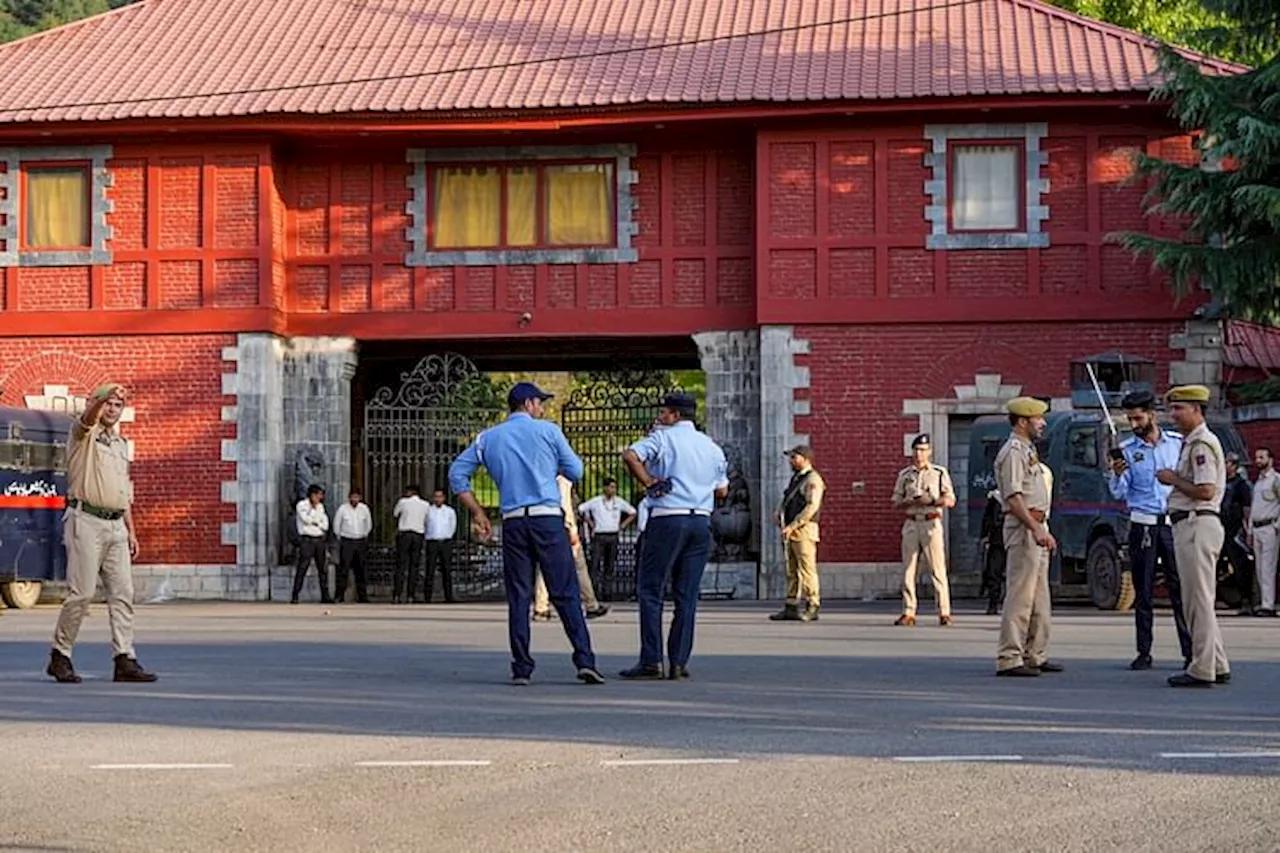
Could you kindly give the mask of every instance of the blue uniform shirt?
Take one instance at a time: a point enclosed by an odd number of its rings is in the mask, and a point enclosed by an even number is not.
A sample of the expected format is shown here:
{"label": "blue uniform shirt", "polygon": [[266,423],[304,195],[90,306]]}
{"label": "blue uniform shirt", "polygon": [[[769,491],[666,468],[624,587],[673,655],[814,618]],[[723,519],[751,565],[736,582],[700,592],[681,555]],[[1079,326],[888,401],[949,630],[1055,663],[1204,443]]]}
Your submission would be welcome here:
{"label": "blue uniform shirt", "polygon": [[656,430],[630,447],[645,464],[650,474],[659,480],[666,479],[671,480],[671,489],[665,496],[649,499],[650,511],[661,509],[703,510],[709,514],[714,508],[714,490],[728,486],[726,458],[721,448],[710,438],[696,429],[691,421],[679,421],[669,428]]}
{"label": "blue uniform shirt", "polygon": [[471,478],[481,465],[487,469],[497,485],[500,493],[500,511],[505,513],[529,506],[545,505],[560,508],[561,500],[555,475],[562,474],[574,483],[582,478],[584,464],[571,448],[560,427],[548,421],[534,419],[525,412],[513,412],[505,422],[482,432],[473,443],[456,458],[449,470],[449,486],[455,494],[471,491]]}
{"label": "blue uniform shirt", "polygon": [[1163,469],[1176,469],[1182,448],[1182,437],[1176,433],[1161,429],[1159,441],[1153,446],[1134,435],[1119,444],[1129,468],[1120,476],[1110,475],[1110,489],[1113,497],[1127,502],[1130,512],[1139,512],[1154,515],[1167,513],[1167,502],[1173,487],[1160,484],[1156,478],[1156,471]]}

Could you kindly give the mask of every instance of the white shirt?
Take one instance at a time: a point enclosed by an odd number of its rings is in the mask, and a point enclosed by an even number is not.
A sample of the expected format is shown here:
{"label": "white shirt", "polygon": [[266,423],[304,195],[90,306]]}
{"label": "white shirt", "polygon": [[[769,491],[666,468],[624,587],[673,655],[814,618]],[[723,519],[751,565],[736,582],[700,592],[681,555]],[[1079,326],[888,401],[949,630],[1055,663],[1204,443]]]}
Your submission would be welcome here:
{"label": "white shirt", "polygon": [[635,509],[626,501],[620,497],[607,498],[602,495],[598,495],[582,504],[579,508],[580,514],[591,517],[594,534],[610,534],[619,532],[621,519],[625,515],[632,515],[636,513]]}
{"label": "white shirt", "polygon": [[296,509],[297,529],[300,536],[308,537],[323,537],[329,529],[329,520],[323,503],[318,504],[313,507],[309,499],[303,498],[297,505]]}
{"label": "white shirt", "polygon": [[363,539],[368,537],[372,530],[372,520],[369,508],[362,501],[354,507],[347,501],[335,513],[333,524],[334,532],[339,538],[348,539]]}
{"label": "white shirt", "polygon": [[638,505],[636,526],[639,533],[644,533],[650,514],[650,505],[647,496],[639,501]]}
{"label": "white shirt", "polygon": [[455,509],[447,504],[439,506],[430,503],[427,510],[425,528],[425,538],[429,540],[452,540],[457,528],[457,515]]}
{"label": "white shirt", "polygon": [[1273,468],[1259,475],[1253,487],[1251,510],[1250,515],[1252,524],[1260,521],[1265,522],[1280,517],[1280,474]]}
{"label": "white shirt", "polygon": [[398,520],[398,531],[402,532],[407,531],[423,534],[425,530],[425,521],[430,504],[419,496],[415,495],[398,500],[393,510],[393,514]]}

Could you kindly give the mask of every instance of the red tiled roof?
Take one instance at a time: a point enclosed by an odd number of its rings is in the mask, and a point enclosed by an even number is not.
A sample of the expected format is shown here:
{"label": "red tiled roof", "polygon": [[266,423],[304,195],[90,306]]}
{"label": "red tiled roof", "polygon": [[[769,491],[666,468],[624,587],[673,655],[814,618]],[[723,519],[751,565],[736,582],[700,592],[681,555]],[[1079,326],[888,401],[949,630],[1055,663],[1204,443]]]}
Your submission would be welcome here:
{"label": "red tiled roof", "polygon": [[[1035,0],[145,0],[122,9],[0,46],[5,85],[0,96],[0,122],[101,120],[126,118],[598,108],[618,105],[871,100],[959,96],[1146,92],[1152,90],[1158,52],[1147,37],[1074,15]],[[1238,70],[1224,63],[1203,61],[1219,71]]]}
{"label": "red tiled roof", "polygon": [[1223,359],[1226,366],[1255,368],[1270,372],[1280,369],[1280,329],[1233,320],[1225,324],[1225,337],[1223,345]]}

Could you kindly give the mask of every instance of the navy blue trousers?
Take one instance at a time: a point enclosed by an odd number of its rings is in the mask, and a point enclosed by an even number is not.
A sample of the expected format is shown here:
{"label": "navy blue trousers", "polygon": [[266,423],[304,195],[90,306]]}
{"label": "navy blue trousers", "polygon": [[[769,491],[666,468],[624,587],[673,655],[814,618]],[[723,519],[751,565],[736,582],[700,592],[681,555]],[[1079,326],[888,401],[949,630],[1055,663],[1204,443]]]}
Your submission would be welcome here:
{"label": "navy blue trousers", "polygon": [[1183,610],[1180,581],[1175,558],[1172,528],[1168,525],[1146,525],[1131,523],[1129,538],[1132,576],[1135,588],[1135,615],[1137,650],[1139,654],[1150,656],[1153,642],[1153,611],[1154,582],[1157,558],[1162,560],[1169,592],[1179,643],[1184,659],[1192,656],[1192,641]]}
{"label": "navy blue trousers", "polygon": [[536,568],[540,568],[552,603],[574,651],[573,660],[575,667],[595,667],[595,660],[579,594],[576,569],[568,536],[561,515],[512,518],[503,522],[502,536],[506,598],[509,608],[508,625],[513,677],[529,677],[536,666],[530,652],[530,616]]}
{"label": "navy blue trousers", "polygon": [[640,663],[648,665],[661,665],[663,661],[662,632],[663,601],[666,584],[670,580],[674,602],[674,615],[667,642],[667,659],[672,666],[685,666],[692,652],[697,604],[701,581],[710,553],[711,536],[709,518],[701,515],[650,516],[645,533],[645,543],[637,575],[641,648]]}

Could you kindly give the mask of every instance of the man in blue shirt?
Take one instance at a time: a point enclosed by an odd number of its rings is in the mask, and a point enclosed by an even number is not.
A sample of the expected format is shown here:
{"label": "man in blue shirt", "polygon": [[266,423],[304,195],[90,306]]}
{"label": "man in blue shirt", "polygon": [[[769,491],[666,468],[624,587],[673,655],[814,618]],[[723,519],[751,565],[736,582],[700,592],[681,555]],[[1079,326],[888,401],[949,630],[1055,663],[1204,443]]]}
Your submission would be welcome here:
{"label": "man in blue shirt", "polygon": [[663,679],[663,652],[661,630],[664,588],[670,579],[674,601],[674,615],[667,643],[668,679],[688,678],[686,664],[691,654],[698,594],[711,546],[710,517],[716,499],[728,495],[727,459],[719,446],[693,425],[697,402],[689,394],[673,393],[663,399],[658,416],[664,429],[656,429],[624,451],[623,458],[632,476],[645,488],[650,510],[645,530],[645,543],[637,573],[641,650],[639,664],[619,674],[626,679]]}
{"label": "man in blue shirt", "polygon": [[486,539],[492,534],[492,526],[485,511],[472,494],[471,478],[482,464],[498,486],[503,523],[502,540],[513,684],[528,685],[536,663],[530,653],[530,613],[536,565],[541,569],[552,602],[574,650],[573,659],[580,680],[591,685],[605,682],[597,669],[580,600],[573,555],[564,523],[557,473],[574,482],[583,476],[583,464],[557,425],[542,420],[544,401],[553,397],[530,382],[517,383],[508,394],[509,415],[507,421],[483,432],[450,466],[449,486],[471,513],[476,531]]}
{"label": "man in blue shirt", "polygon": [[1155,418],[1155,397],[1151,391],[1133,391],[1120,401],[1134,434],[1119,445],[1122,456],[1111,458],[1110,490],[1114,498],[1127,501],[1130,517],[1129,546],[1132,576],[1135,589],[1135,611],[1137,656],[1129,667],[1137,671],[1152,668],[1153,616],[1153,591],[1156,560],[1163,561],[1180,646],[1184,659],[1190,659],[1192,650],[1191,638],[1182,607],[1181,586],[1175,559],[1172,528],[1167,515],[1167,503],[1171,488],[1157,481],[1156,472],[1163,469],[1177,469],[1183,441],[1178,434],[1158,428]]}

